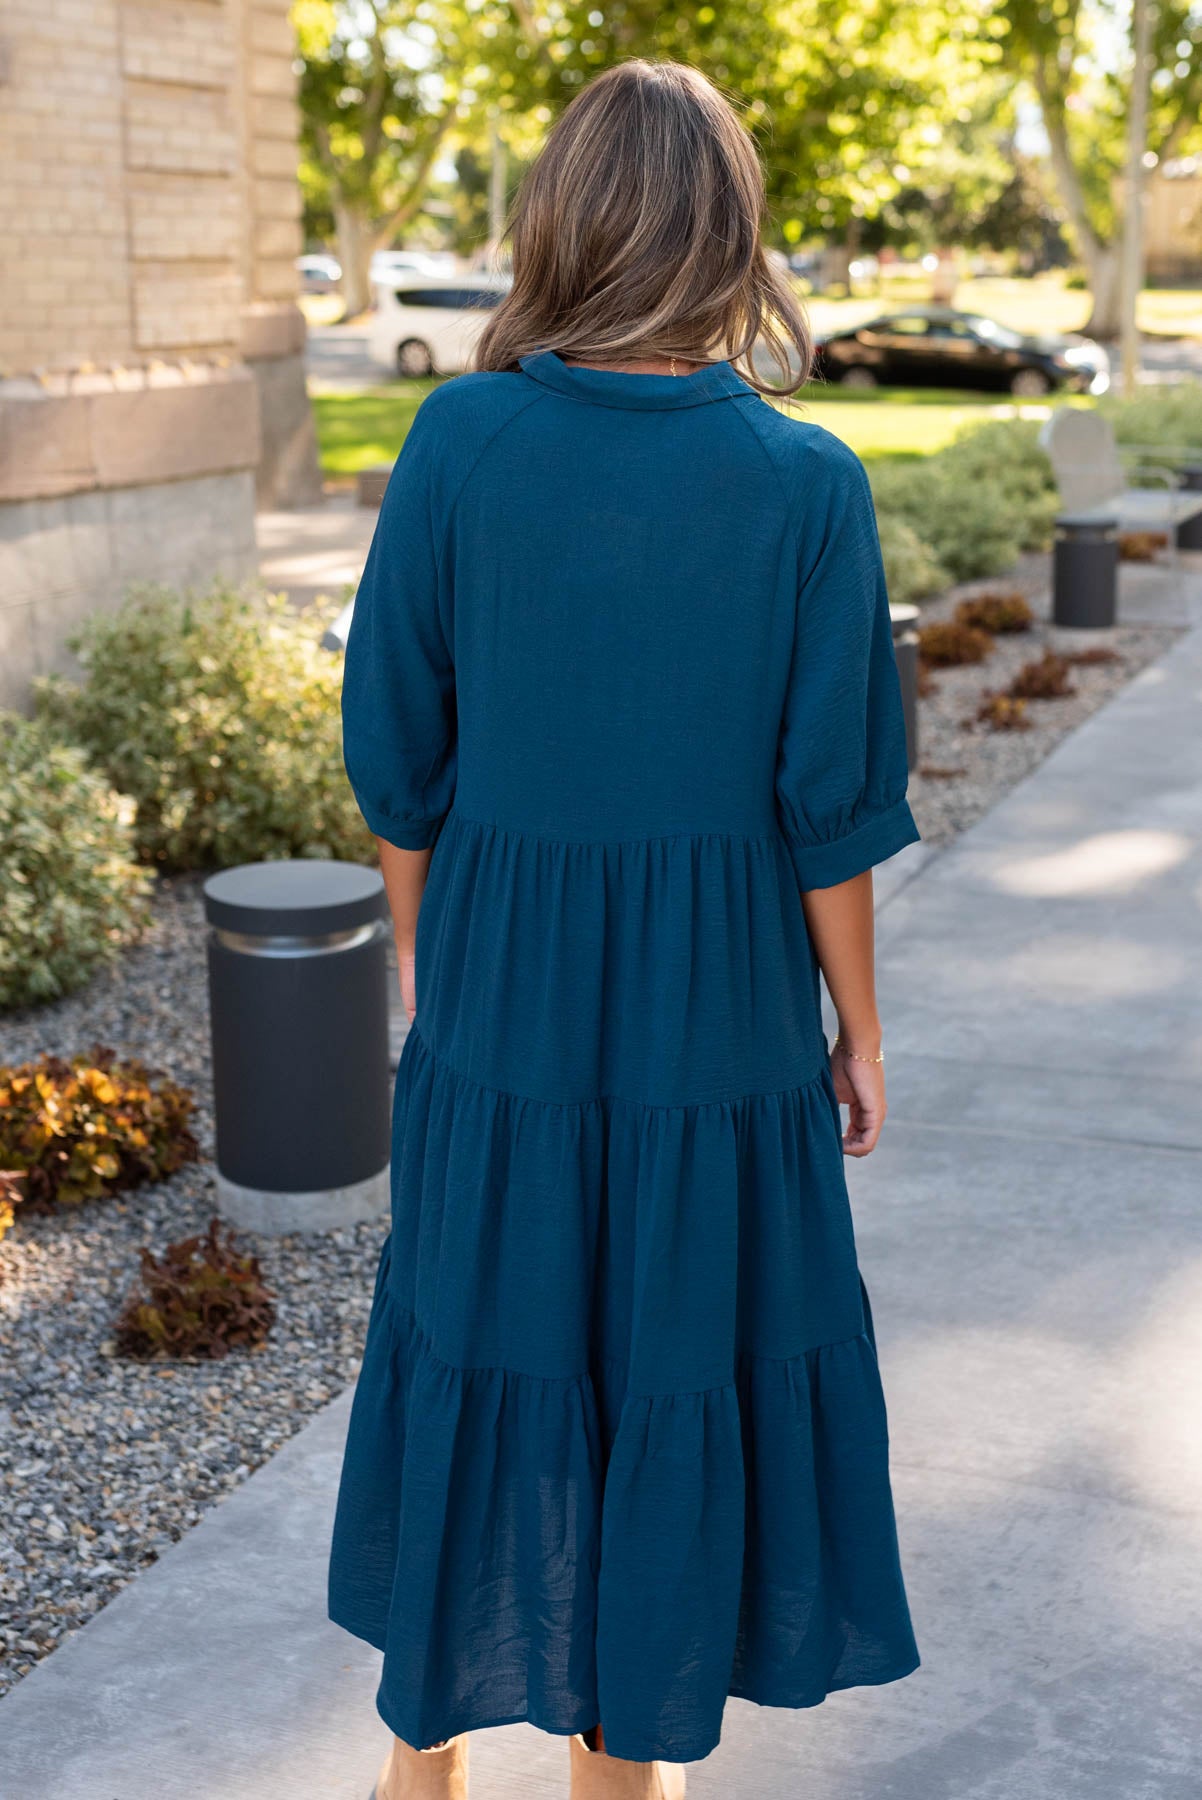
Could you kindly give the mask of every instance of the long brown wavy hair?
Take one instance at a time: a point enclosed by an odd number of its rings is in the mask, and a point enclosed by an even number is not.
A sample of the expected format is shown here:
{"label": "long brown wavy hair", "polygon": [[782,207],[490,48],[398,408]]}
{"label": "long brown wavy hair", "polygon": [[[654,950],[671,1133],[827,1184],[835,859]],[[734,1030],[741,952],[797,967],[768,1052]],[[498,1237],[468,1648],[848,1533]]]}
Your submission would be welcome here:
{"label": "long brown wavy hair", "polygon": [[[630,60],[596,76],[565,109],[520,188],[509,225],[514,277],[512,290],[493,314],[477,346],[477,367],[487,370],[514,369],[525,354],[551,350],[569,360],[609,363],[655,357],[701,362],[728,358],[761,393],[783,396],[797,392],[811,371],[812,342],[804,310],[785,276],[771,265],[760,238],[766,207],[763,173],[754,143],[731,105],[703,75],[686,65]],[[779,383],[769,383],[756,373],[751,354],[757,342],[779,374]]]}

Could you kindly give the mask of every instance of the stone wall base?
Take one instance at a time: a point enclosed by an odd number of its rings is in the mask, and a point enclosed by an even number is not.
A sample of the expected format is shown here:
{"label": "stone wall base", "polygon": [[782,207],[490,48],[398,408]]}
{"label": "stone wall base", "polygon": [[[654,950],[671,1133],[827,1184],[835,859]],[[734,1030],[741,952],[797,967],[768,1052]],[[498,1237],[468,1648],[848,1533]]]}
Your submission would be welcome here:
{"label": "stone wall base", "polygon": [[204,585],[217,573],[242,582],[256,575],[254,473],[249,469],[238,470],[127,488],[104,489],[0,503],[0,707],[24,709],[28,705],[31,678],[54,671],[72,671],[75,665],[65,645],[70,634],[94,611],[113,610],[133,583],[157,582],[179,587]]}
{"label": "stone wall base", "polygon": [[248,364],[258,389],[261,454],[256,473],[256,501],[263,510],[290,509],[319,504],[324,494],[313,414],[307,392],[303,352],[287,356],[252,360]]}
{"label": "stone wall base", "polygon": [[258,301],[242,309],[240,353],[257,384],[260,451],[256,482],[257,504],[264,510],[299,508],[321,502],[322,482],[316,433],[306,388],[304,360],[307,326],[303,315],[295,304]]}
{"label": "stone wall base", "polygon": [[260,451],[256,384],[245,367],[216,364],[162,365],[146,369],[99,371],[0,381],[0,502],[16,502],[99,489],[121,489],[255,467]]}

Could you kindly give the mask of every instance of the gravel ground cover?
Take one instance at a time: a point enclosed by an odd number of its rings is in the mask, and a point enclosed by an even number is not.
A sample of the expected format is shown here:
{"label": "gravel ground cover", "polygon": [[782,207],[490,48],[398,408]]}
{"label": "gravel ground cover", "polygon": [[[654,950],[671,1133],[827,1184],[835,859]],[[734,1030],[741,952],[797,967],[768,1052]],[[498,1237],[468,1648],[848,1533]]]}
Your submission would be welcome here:
{"label": "gravel ground cover", "polygon": [[[257,1354],[204,1363],[138,1364],[113,1356],[112,1325],[135,1276],[142,1244],[155,1248],[204,1229],[214,1211],[212,1165],[206,1160],[153,1187],[56,1213],[24,1215],[0,1247],[0,1695],[267,1458],[355,1377],[365,1329],[383,1226],[372,1222],[315,1238],[262,1239],[255,1243],[279,1313],[267,1346]],[[48,1049],[67,1053],[102,1041],[138,1056],[192,1086],[198,1098],[201,1148],[212,1148],[203,939],[198,883],[178,880],[159,884],[151,930],[113,971],[64,1001],[0,1021],[0,1061],[22,1061]]]}
{"label": "gravel ground cover", "polygon": [[[910,801],[925,842],[944,845],[991,808],[1012,787],[1033,770],[1065,735],[1077,727],[1146,665],[1164,653],[1181,633],[1174,626],[1135,624],[1081,631],[1057,630],[1048,620],[1048,558],[1025,557],[1016,575],[964,585],[922,608],[921,623],[952,618],[958,600],[979,592],[1021,591],[1037,614],[1032,630],[996,637],[993,653],[982,663],[933,671],[933,688],[920,702],[918,771],[911,778]],[[1072,668],[1071,680],[1076,692],[1068,698],[1028,702],[1029,729],[996,731],[974,720],[983,692],[1006,689],[1022,665],[1050,648],[1066,655],[1103,648],[1115,651],[1118,661]]]}
{"label": "gravel ground cover", "polygon": [[[356,1375],[382,1228],[372,1223],[317,1237],[262,1240],[255,1245],[279,1307],[276,1327],[262,1352],[205,1364],[135,1364],[113,1356],[110,1333],[145,1243],[155,1249],[204,1228],[215,1209],[211,1162],[201,1161],[162,1184],[58,1214],[23,1217],[0,1248],[0,1695],[247,1476]],[[921,770],[912,787],[915,813],[927,841],[945,844],[1032,769],[1061,738],[1174,640],[1172,628],[1143,626],[1069,635],[1040,622],[1033,631],[1001,639],[985,664],[939,672],[921,715]],[[199,1101],[198,1134],[207,1157],[212,1137],[203,929],[197,880],[161,881],[146,938],[76,996],[0,1021],[0,1062],[19,1062],[48,1050],[69,1053],[101,1042],[137,1056],[190,1086]],[[1030,704],[1031,730],[997,733],[969,724],[983,688],[1001,688],[1048,644],[1067,649],[1103,645],[1117,650],[1119,662],[1075,669],[1073,698]],[[924,620],[950,616],[958,597],[983,588],[1022,587],[1036,606],[1047,581],[1046,559],[1030,559],[1015,581],[974,584],[924,609]]]}

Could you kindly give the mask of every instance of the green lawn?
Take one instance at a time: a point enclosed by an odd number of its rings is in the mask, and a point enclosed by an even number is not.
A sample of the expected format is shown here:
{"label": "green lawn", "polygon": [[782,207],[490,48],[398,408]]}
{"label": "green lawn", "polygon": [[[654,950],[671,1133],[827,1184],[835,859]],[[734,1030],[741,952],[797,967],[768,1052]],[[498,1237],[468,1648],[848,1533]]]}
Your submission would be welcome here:
{"label": "green lawn", "polygon": [[[865,392],[813,385],[794,409],[833,432],[863,457],[930,454],[951,442],[964,425],[992,418],[1045,415],[1046,403],[1021,405],[1003,397],[942,390],[892,388]],[[434,381],[401,381],[376,389],[358,392],[326,392],[313,397],[323,467],[328,477],[350,477],[362,468],[394,460],[422,398]]]}
{"label": "green lawn", "polygon": [[348,392],[323,392],[312,397],[323,471],[329,477],[349,477],[364,468],[395,460],[421,401],[437,382],[428,379],[398,381],[377,389]]}
{"label": "green lawn", "polygon": [[1003,396],[931,389],[886,388],[866,391],[816,384],[806,389],[803,398],[791,409],[834,433],[864,458],[927,455],[948,446],[965,426],[995,418],[1046,417],[1049,402],[1020,404]]}

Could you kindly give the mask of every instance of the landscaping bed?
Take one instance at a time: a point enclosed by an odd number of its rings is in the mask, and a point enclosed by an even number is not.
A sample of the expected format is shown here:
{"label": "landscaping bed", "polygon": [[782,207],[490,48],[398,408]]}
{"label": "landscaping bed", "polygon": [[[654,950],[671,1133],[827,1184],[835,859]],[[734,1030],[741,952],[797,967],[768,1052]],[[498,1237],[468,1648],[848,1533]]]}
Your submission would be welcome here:
{"label": "landscaping bed", "polygon": [[[264,1349],[218,1361],[138,1363],[114,1355],[113,1324],[137,1272],[139,1251],[203,1231],[214,1211],[212,1164],[192,1162],[165,1182],[44,1214],[22,1207],[17,1225],[0,1244],[0,1358],[6,1371],[0,1410],[0,1694],[266,1459],[355,1377],[384,1226],[376,1221],[317,1237],[255,1240],[265,1281],[276,1297],[277,1321]],[[0,1061],[16,1063],[49,1049],[69,1053],[98,1041],[117,1044],[193,1088],[198,1102],[195,1128],[205,1154],[212,1147],[203,930],[198,881],[180,877],[157,884],[147,936],[82,991],[61,1001],[7,1017],[0,1026]]]}
{"label": "landscaping bed", "polygon": [[[1166,652],[1180,633],[1173,625],[1121,624],[1107,630],[1067,631],[1054,628],[1047,616],[1049,569],[1047,556],[1023,557],[1016,574],[1001,581],[965,585],[922,607],[922,624],[952,619],[960,601],[985,588],[1025,592],[1036,615],[1030,631],[995,637],[993,650],[983,662],[934,670],[920,706],[919,768],[911,777],[910,801],[924,842],[945,845],[990,809],[1049,754],[1052,749],[1148,664]],[[992,730],[975,719],[983,692],[1005,690],[1023,666],[1050,649],[1071,657],[1081,652],[1113,651],[1117,660],[1069,667],[1073,694],[1053,700],[1029,700],[1025,713],[1027,729]]]}

